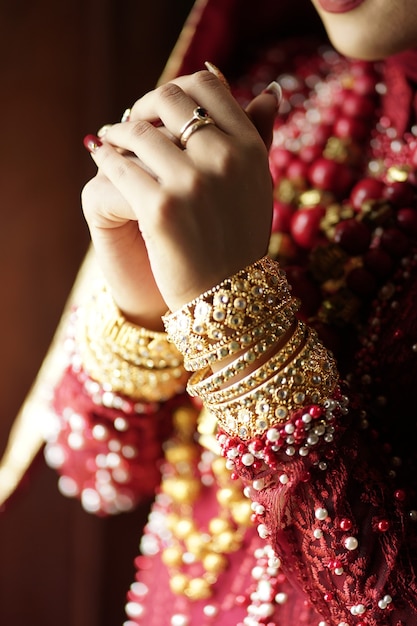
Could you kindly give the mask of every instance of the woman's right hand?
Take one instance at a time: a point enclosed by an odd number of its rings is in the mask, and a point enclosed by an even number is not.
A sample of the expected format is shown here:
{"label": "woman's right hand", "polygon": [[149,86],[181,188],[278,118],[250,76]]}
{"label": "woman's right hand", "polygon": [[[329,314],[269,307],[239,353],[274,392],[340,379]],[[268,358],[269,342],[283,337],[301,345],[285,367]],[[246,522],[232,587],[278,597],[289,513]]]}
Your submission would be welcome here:
{"label": "woman's right hand", "polygon": [[[138,226],[137,217],[123,196],[103,173],[99,169],[96,176],[86,185],[82,193],[83,208],[99,263],[113,294],[115,301],[128,319],[133,322],[151,329],[161,329],[161,316],[169,309],[160,293],[153,276],[145,244]],[[273,120],[276,114],[278,94],[270,91],[260,95],[251,102],[247,109],[247,113],[268,148],[271,140]],[[137,161],[137,157],[130,155],[130,159]],[[160,132],[166,132],[161,127]]]}

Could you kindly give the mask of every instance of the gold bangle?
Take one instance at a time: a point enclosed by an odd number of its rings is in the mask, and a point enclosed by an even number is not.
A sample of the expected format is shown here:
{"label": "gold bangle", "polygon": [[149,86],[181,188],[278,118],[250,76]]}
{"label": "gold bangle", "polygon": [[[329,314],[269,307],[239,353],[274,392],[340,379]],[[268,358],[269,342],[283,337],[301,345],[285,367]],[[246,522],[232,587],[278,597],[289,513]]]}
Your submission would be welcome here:
{"label": "gold bangle", "polygon": [[104,389],[124,395],[138,401],[155,402],[164,401],[185,390],[186,383],[189,375],[181,366],[169,368],[149,368],[133,365],[118,355],[108,350],[104,351],[100,348],[97,354],[94,345],[89,342],[85,335],[84,340],[78,341],[79,351],[84,370],[90,377],[100,383]]}
{"label": "gold bangle", "polygon": [[134,325],[128,322],[117,307],[107,289],[103,287],[99,292],[95,293],[89,302],[79,309],[75,337],[83,369],[93,379],[100,383],[104,389],[124,395],[138,401],[153,402],[164,401],[184,391],[189,374],[183,369],[181,353],[168,341],[166,333],[151,331]]}
{"label": "gold bangle", "polygon": [[[292,361],[272,377],[253,389],[249,388],[245,394],[234,400],[217,404],[205,401],[205,407],[217,418],[220,428],[232,436],[239,436],[243,441],[263,433],[269,428],[275,425],[284,423],[288,420],[290,412],[301,408],[305,405],[314,404],[319,404],[331,395],[338,382],[338,374],[334,358],[319,340],[316,332],[307,327],[307,331],[309,336],[304,346]],[[245,388],[245,378],[241,383]]]}
{"label": "gold bangle", "polygon": [[293,334],[283,348],[245,378],[223,389],[217,388],[217,390],[206,388],[204,384],[215,378],[216,374],[196,384],[194,381],[199,379],[194,373],[190,378],[187,385],[187,390],[190,396],[198,396],[205,402],[212,404],[219,404],[233,399],[247,393],[249,389],[254,389],[258,386],[266,381],[285,367],[294,355],[305,344],[307,337],[307,332],[306,325],[302,322],[298,322],[297,326]]}
{"label": "gold bangle", "polygon": [[87,331],[88,340],[98,346],[102,346],[104,350],[120,355],[123,359],[141,367],[156,368],[177,367],[182,364],[182,356],[174,345],[169,341],[165,332],[152,331],[128,322],[118,308],[107,288],[103,286],[84,307],[85,324]]}
{"label": "gold bangle", "polygon": [[[299,307],[291,296],[289,286],[284,273],[276,262],[265,257],[233,275],[184,306],[179,311],[162,316],[169,337],[183,355],[186,369],[199,369],[204,366],[199,359],[206,353],[211,356],[215,352],[224,350],[228,346],[226,354],[231,354],[243,346],[234,346],[238,337],[242,335],[242,330],[252,329],[269,317],[272,309],[278,310]],[[212,357],[218,359],[218,353]]]}
{"label": "gold bangle", "polygon": [[294,322],[295,314],[299,304],[293,301],[282,311],[275,310],[269,313],[269,317],[261,323],[256,323],[250,327],[243,327],[227,341],[223,341],[213,345],[211,350],[204,352],[195,354],[191,357],[187,355],[184,358],[184,366],[187,371],[197,371],[218,361],[222,361],[226,357],[233,355],[252,346],[260,337],[274,334],[277,339],[286,333]]}

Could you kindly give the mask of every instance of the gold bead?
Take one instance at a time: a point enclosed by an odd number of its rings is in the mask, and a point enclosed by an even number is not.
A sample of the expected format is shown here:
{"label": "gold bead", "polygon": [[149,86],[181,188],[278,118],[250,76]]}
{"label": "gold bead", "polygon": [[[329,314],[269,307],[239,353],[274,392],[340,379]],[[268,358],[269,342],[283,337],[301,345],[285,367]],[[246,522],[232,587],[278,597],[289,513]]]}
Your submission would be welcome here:
{"label": "gold bead", "polygon": [[178,430],[180,435],[186,436],[191,438],[195,431],[196,427],[197,417],[196,410],[191,407],[181,407],[175,411],[173,416],[174,426]]}
{"label": "gold bead", "polygon": [[162,483],[162,488],[163,492],[170,496],[174,502],[182,504],[188,504],[194,502],[198,495],[201,487],[200,483],[195,478],[179,477],[173,477],[171,478],[165,478]]}
{"label": "gold bead", "polygon": [[208,542],[202,534],[198,532],[191,532],[185,539],[185,544],[188,551],[196,557],[200,559],[207,549]]}
{"label": "gold bead", "polygon": [[236,502],[242,498],[242,493],[240,490],[229,487],[226,487],[221,489],[217,492],[216,497],[218,502],[221,506],[225,507],[229,505],[234,502]]}
{"label": "gold bead", "polygon": [[195,531],[195,525],[192,519],[180,519],[175,526],[173,530],[176,537],[180,539],[184,539],[188,537],[191,533]]}
{"label": "gold bead", "polygon": [[211,591],[209,583],[203,578],[195,578],[190,580],[188,585],[185,591],[185,595],[193,600],[199,600],[209,598],[211,595]]}
{"label": "gold bead", "polygon": [[167,528],[171,531],[173,531],[179,520],[179,516],[173,513],[169,513],[166,517],[166,524]]}
{"label": "gold bead", "polygon": [[231,530],[228,530],[221,533],[214,538],[212,543],[213,549],[220,553],[228,553],[236,551],[239,547],[240,543],[238,540],[235,532]]}
{"label": "gold bead", "polygon": [[216,535],[226,531],[229,531],[231,528],[230,522],[225,519],[217,517],[216,518],[212,518],[209,523],[209,530],[211,534]]}
{"label": "gold bead", "polygon": [[228,566],[228,561],[223,555],[216,553],[210,552],[204,557],[202,562],[204,567],[208,572],[218,574],[224,570]]}
{"label": "gold bead", "polygon": [[173,546],[167,548],[163,550],[161,558],[164,564],[170,567],[176,567],[182,564],[182,550],[178,547]]}
{"label": "gold bead", "polygon": [[183,444],[179,444],[168,447],[165,451],[165,457],[168,462],[175,465],[184,462],[189,463],[195,459],[198,453],[197,447],[191,445]]}
{"label": "gold bead", "polygon": [[184,594],[187,587],[190,581],[189,577],[184,574],[178,573],[171,577],[169,582],[171,591],[175,594],[180,595]]}
{"label": "gold bead", "polygon": [[214,474],[218,477],[226,476],[230,477],[230,470],[227,469],[226,465],[226,461],[227,460],[222,457],[218,457],[213,460],[212,465],[212,470]]}
{"label": "gold bead", "polygon": [[251,508],[251,502],[242,500],[233,504],[231,508],[231,513],[234,521],[239,525],[246,526],[246,527],[252,525],[251,517],[253,512]]}

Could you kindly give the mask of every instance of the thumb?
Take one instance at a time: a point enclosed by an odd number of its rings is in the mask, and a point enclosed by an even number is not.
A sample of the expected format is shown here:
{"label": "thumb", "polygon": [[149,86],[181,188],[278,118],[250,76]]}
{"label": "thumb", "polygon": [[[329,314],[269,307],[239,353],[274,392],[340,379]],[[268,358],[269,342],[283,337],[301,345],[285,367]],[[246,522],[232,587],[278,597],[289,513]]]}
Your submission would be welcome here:
{"label": "thumb", "polygon": [[249,103],[246,109],[246,112],[261,136],[268,150],[272,141],[273,124],[282,98],[282,90],[278,83],[274,81]]}

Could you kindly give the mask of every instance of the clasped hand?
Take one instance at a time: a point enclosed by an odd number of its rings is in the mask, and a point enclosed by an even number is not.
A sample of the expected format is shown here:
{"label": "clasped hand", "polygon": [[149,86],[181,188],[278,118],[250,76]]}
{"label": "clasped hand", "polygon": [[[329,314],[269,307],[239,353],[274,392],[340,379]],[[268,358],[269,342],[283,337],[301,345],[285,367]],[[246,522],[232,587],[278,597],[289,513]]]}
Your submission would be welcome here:
{"label": "clasped hand", "polygon": [[[268,248],[272,213],[272,188],[267,151],[277,104],[276,99],[269,93],[262,94],[244,111],[221,81],[209,71],[201,71],[166,84],[146,94],[134,104],[128,121],[111,126],[103,139],[91,153],[98,168],[97,174],[85,187],[82,194],[82,204],[98,259],[118,305],[130,320],[149,328],[160,329],[162,315],[169,309],[173,311],[230,275],[263,256]],[[180,132],[197,106],[206,108],[215,123],[203,126],[190,136],[185,149],[179,143]]]}

